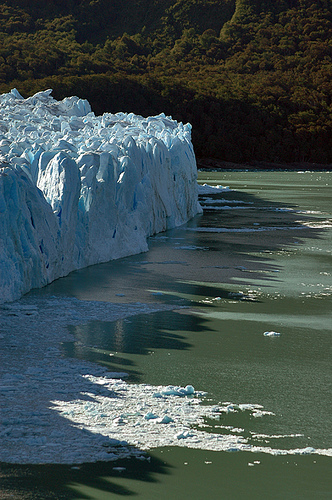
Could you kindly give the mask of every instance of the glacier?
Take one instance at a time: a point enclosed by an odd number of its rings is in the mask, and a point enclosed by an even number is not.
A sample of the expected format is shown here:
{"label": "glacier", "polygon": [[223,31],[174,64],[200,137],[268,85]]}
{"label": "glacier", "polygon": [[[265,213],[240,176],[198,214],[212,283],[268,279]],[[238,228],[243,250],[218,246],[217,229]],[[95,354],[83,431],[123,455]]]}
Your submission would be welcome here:
{"label": "glacier", "polygon": [[197,168],[191,138],[191,126],[174,120],[164,114],[145,118],[131,113],[106,113],[97,117],[92,111],[88,101],[74,96],[58,101],[51,96],[52,90],[44,90],[25,100],[17,90],[0,95],[0,303],[16,300],[33,288],[41,287],[77,269],[148,250],[147,236],[181,225],[202,211],[198,201]]}

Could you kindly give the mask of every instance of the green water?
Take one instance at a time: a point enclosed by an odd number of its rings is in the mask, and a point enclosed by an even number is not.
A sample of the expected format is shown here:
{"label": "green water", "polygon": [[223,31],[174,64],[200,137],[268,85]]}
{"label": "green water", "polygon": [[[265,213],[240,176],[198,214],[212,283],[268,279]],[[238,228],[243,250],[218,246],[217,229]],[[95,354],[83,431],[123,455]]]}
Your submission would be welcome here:
{"label": "green water", "polygon": [[[148,253],[78,271],[35,293],[74,296],[82,300],[98,300],[114,302],[159,302],[186,307],[171,311],[149,314],[109,323],[97,321],[69,328],[77,340],[62,345],[63,355],[91,360],[109,368],[130,373],[129,381],[153,384],[194,385],[195,389],[207,391],[210,402],[258,403],[275,414],[269,419],[250,418],[244,414],[226,414],[217,421],[205,421],[205,431],[227,433],[227,427],[241,427],[249,438],[253,433],[262,434],[262,446],[286,449],[310,447],[331,448],[331,423],[332,227],[332,173],[261,172],[200,172],[200,183],[229,185],[232,191],[205,197],[204,204],[209,207],[228,205],[229,209],[207,210],[187,225],[151,239]],[[89,498],[99,500],[132,496],[144,499],[301,499],[332,498],[331,458],[317,455],[294,455],[272,456],[267,454],[212,452],[182,448],[152,449],[150,462],[125,461],[121,464],[127,469],[118,473],[108,464],[86,465],[76,470],[63,467],[33,468],[32,473],[39,489],[52,477],[60,479],[51,492],[69,498]],[[277,337],[265,337],[262,333],[273,330],[281,334]],[[204,228],[214,228],[221,232],[205,232]]]}

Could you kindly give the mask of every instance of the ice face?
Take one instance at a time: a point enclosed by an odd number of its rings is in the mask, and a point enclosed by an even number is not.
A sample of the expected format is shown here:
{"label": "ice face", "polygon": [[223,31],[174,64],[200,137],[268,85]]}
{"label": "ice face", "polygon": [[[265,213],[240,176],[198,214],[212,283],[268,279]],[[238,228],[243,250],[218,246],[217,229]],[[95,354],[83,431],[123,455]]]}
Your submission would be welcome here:
{"label": "ice face", "polygon": [[129,113],[106,114],[96,117],[86,100],[70,97],[58,102],[51,95],[51,90],[42,91],[25,100],[15,88],[11,92],[0,96],[0,303],[17,299],[32,288],[40,287],[76,269],[147,250],[147,236],[183,224],[201,210],[197,200],[197,168],[191,140],[191,126],[176,122],[163,114],[145,118]]}

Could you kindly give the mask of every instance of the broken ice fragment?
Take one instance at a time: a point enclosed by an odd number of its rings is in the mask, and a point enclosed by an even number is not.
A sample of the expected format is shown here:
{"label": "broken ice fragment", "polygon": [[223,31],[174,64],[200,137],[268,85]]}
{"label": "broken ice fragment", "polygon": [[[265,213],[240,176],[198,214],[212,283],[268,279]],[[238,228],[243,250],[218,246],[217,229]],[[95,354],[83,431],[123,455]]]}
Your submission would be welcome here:
{"label": "broken ice fragment", "polygon": [[159,417],[151,412],[149,412],[144,416],[145,420],[157,419]]}
{"label": "broken ice fragment", "polygon": [[180,433],[176,436],[178,440],[182,439],[186,439],[193,436],[193,434],[188,431],[184,431]]}
{"label": "broken ice fragment", "polygon": [[161,391],[161,395],[167,396],[171,395],[180,396],[194,395],[195,391],[194,387],[192,385],[188,385],[185,387],[172,386],[168,386],[163,390]]}
{"label": "broken ice fragment", "polygon": [[162,418],[157,419],[157,422],[163,424],[167,424],[175,421],[170,417],[166,415]]}

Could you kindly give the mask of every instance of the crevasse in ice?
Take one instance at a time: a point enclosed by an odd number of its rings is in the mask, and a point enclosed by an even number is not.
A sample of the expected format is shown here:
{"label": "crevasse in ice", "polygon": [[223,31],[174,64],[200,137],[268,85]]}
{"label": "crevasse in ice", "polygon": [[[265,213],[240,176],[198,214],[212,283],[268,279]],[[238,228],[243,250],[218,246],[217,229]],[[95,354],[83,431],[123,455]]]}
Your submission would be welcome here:
{"label": "crevasse in ice", "polygon": [[31,289],[42,286],[76,269],[147,250],[146,238],[152,234],[183,224],[201,210],[197,200],[197,168],[191,140],[191,126],[176,122],[163,114],[145,118],[129,113],[107,113],[95,117],[87,100],[71,97],[58,101],[51,96],[51,90],[40,92],[26,100],[14,89],[0,97],[0,303],[16,299]]}

